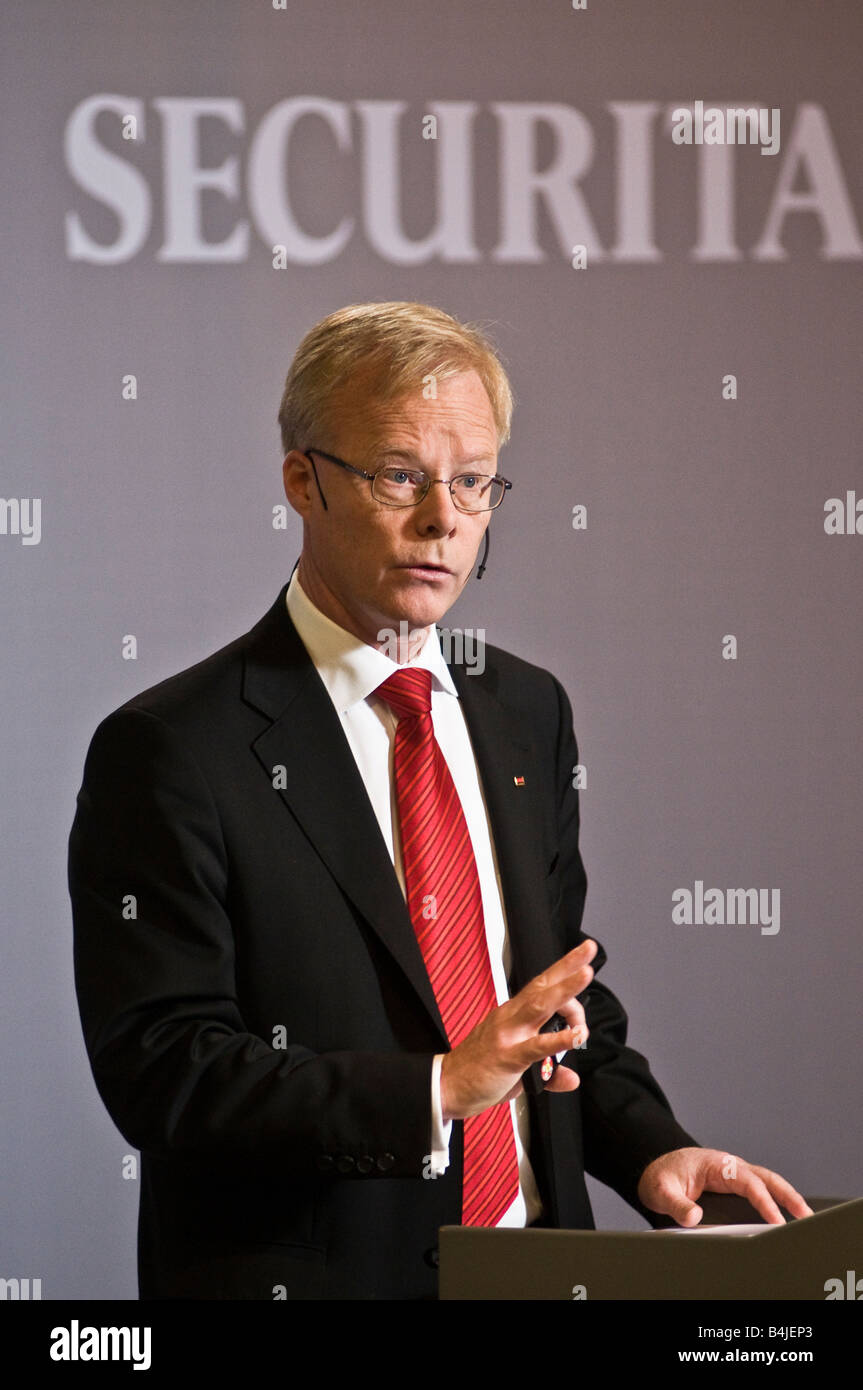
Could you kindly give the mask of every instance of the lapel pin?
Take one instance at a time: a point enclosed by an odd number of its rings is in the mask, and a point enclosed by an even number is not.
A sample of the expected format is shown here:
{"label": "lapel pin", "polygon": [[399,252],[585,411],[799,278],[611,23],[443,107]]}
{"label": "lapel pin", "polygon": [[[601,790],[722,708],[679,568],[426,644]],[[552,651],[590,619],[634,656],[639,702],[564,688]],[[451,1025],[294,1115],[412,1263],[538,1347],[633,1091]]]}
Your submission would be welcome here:
{"label": "lapel pin", "polygon": [[514,776],[513,780],[516,787],[517,786],[525,786],[525,778],[522,776]]}

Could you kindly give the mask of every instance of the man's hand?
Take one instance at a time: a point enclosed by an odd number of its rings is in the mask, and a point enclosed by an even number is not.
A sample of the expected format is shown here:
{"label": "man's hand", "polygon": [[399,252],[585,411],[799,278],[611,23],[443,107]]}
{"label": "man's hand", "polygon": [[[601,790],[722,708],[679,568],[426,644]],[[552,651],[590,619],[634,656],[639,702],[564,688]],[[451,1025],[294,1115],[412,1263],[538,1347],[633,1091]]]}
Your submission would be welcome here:
{"label": "man's hand", "polygon": [[[441,1075],[441,1097],[444,1122],[477,1114],[499,1102],[511,1099],[522,1091],[521,1077],[530,1065],[554,1053],[570,1050],[586,1040],[588,1033],[584,1009],[575,997],[587,987],[594,975],[589,962],[594,958],[598,944],[588,939],[527,984],[517,995],[488,1014],[453,1050],[443,1056]],[[572,1069],[560,1065],[545,1089],[553,1091],[572,1091],[578,1086],[579,1078]],[[542,1034],[537,1031],[557,1011],[570,1026],[557,1033]]]}
{"label": "man's hand", "polygon": [[639,1181],[637,1195],[644,1206],[655,1212],[672,1217],[680,1226],[694,1227],[702,1220],[703,1212],[696,1202],[704,1191],[741,1194],[770,1224],[784,1224],[784,1219],[776,1203],[777,1199],[795,1218],[814,1214],[797,1190],[779,1175],[765,1168],[750,1164],[738,1157],[718,1150],[689,1147],[669,1152],[652,1161],[644,1171]]}

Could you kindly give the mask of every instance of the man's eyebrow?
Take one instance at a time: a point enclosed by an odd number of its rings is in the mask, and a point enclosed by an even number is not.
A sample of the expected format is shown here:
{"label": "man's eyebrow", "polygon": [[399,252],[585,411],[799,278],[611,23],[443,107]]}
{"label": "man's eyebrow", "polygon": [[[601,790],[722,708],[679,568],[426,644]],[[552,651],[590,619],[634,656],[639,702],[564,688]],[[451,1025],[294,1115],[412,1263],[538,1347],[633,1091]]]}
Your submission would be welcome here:
{"label": "man's eyebrow", "polygon": [[408,461],[419,462],[419,455],[409,448],[393,444],[386,441],[382,441],[373,444],[369,450],[369,456],[389,456],[403,458]]}
{"label": "man's eyebrow", "polygon": [[[368,452],[369,459],[385,457],[402,459],[421,469],[426,468],[421,456],[415,451],[407,447],[383,441],[372,445]],[[459,469],[464,469],[479,464],[491,465],[495,462],[494,455],[481,451],[473,455],[469,455],[453,466]]]}

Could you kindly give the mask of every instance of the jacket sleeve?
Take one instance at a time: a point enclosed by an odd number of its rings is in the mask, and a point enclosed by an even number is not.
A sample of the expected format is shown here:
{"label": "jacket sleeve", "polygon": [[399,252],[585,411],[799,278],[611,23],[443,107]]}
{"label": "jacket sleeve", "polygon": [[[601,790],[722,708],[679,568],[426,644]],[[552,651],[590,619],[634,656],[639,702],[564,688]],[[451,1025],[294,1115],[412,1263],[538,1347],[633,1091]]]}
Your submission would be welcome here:
{"label": "jacket sleeve", "polygon": [[419,1177],[429,1145],[432,1054],[346,1051],[315,1054],[298,1039],[278,1050],[246,1028],[236,994],[234,937],[227,904],[231,870],[217,806],[206,779],[177,730],[148,711],[125,705],[100,724],[89,749],[69,847],[69,884],[73,908],[75,979],[86,1045],[98,1090],[115,1123],[130,1144],[156,1157],[193,1165],[205,1162],[229,1170],[362,1177]]}
{"label": "jacket sleeve", "polygon": [[[637,1197],[638,1180],[648,1164],[662,1154],[681,1147],[698,1146],[698,1141],[680,1126],[645,1057],[627,1045],[627,1016],[616,995],[596,978],[607,957],[601,945],[593,964],[596,976],[582,998],[590,1033],[585,1048],[572,1053],[566,1061],[580,1074],[578,1094],[582,1111],[586,1171],[610,1187],[652,1223],[665,1221],[643,1207]],[[579,760],[569,700],[561,685],[555,680],[559,708],[557,810],[561,888],[560,910],[566,951],[590,936],[580,929],[587,880],[578,847],[579,827],[578,792],[572,786],[572,771]]]}

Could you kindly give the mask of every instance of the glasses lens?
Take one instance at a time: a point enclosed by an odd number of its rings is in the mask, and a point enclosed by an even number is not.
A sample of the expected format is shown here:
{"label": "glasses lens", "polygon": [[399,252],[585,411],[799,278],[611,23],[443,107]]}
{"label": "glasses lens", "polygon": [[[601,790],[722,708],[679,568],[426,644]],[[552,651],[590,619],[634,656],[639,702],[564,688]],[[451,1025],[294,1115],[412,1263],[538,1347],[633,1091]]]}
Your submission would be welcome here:
{"label": "glasses lens", "polygon": [[[378,470],[375,474],[372,484],[372,495],[378,501],[390,506],[405,507],[417,505],[427,493],[430,481],[424,471],[390,465]],[[492,509],[498,506],[505,492],[505,483],[494,476],[464,474],[453,480],[451,490],[455,506],[465,512],[478,512]]]}
{"label": "glasses lens", "polygon": [[397,506],[410,506],[418,503],[427,489],[427,478],[424,472],[392,466],[388,466],[375,473],[372,488],[373,497],[386,504]]}
{"label": "glasses lens", "polygon": [[493,509],[501,502],[506,486],[495,477],[484,475],[463,475],[453,480],[452,491],[456,506],[465,511],[473,512]]}

